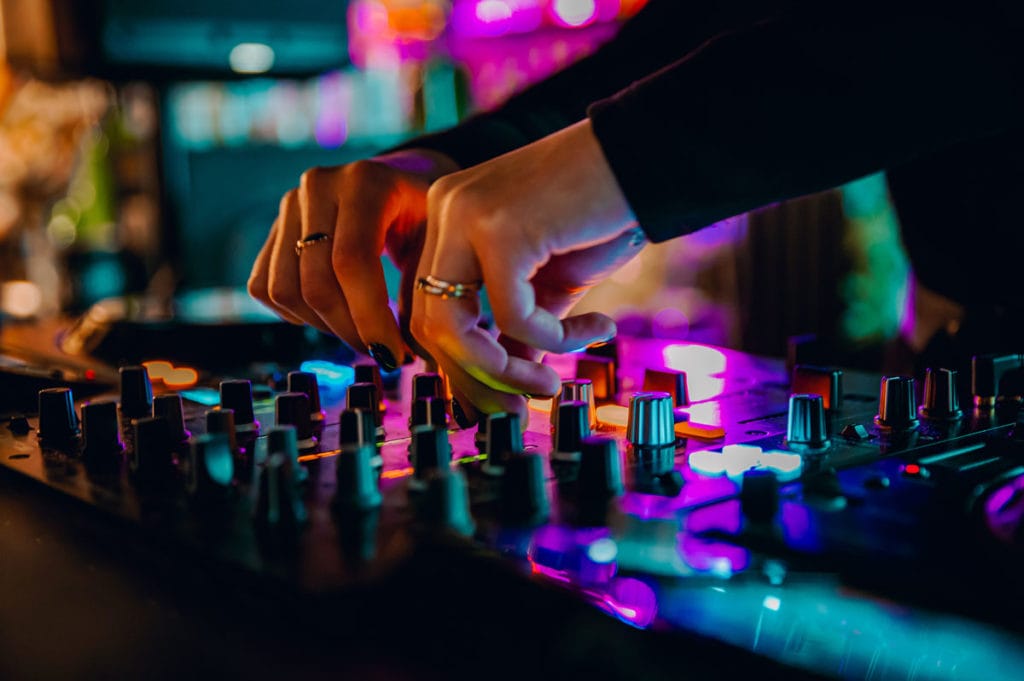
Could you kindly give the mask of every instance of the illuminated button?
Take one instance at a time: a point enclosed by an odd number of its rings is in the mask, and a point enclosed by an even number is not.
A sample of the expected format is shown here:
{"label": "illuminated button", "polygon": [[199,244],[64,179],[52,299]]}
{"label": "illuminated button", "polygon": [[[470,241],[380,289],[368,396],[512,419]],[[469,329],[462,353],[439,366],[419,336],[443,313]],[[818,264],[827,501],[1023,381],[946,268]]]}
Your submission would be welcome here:
{"label": "illuminated button", "polygon": [[924,479],[930,477],[930,473],[928,469],[923,467],[918,464],[907,464],[902,467],[902,473],[904,477]]}
{"label": "illuminated button", "polygon": [[182,389],[194,386],[198,380],[198,372],[194,369],[187,367],[177,367],[164,376],[163,380],[166,386],[173,389]]}

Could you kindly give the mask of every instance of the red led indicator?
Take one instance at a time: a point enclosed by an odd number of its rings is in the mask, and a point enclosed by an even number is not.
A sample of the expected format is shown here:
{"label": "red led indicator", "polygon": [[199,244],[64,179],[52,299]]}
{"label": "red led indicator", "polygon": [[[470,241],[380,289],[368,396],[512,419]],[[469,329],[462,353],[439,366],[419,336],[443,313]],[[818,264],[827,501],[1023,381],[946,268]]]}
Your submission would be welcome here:
{"label": "red led indicator", "polygon": [[905,466],[904,471],[907,475],[917,476],[921,473],[921,467],[916,464],[909,464]]}
{"label": "red led indicator", "polygon": [[84,373],[85,379],[90,381],[95,380],[96,374],[95,370],[91,369],[87,369]]}

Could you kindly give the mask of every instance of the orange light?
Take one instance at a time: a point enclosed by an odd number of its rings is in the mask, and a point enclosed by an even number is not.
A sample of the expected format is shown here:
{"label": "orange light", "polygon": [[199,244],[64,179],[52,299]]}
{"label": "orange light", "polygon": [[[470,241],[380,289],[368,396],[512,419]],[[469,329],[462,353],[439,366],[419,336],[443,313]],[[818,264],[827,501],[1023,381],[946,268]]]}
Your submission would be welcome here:
{"label": "orange light", "polygon": [[160,360],[144,362],[143,365],[146,368],[151,381],[164,380],[167,375],[174,371],[174,367],[170,362]]}
{"label": "orange light", "polygon": [[183,367],[173,369],[165,374],[163,378],[164,382],[167,387],[176,389],[192,387],[198,382],[198,375],[197,371],[191,368]]}
{"label": "orange light", "polygon": [[409,476],[413,474],[414,470],[412,467],[405,468],[381,472],[381,479],[396,479]]}

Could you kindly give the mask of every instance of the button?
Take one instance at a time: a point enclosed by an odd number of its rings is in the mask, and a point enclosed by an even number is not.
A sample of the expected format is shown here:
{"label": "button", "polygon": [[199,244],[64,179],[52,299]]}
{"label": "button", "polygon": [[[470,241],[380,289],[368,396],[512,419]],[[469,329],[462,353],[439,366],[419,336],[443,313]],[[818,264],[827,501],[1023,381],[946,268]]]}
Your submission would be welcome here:
{"label": "button", "polygon": [[687,378],[685,372],[672,370],[664,370],[646,369],[643,384],[643,392],[666,392],[672,397],[673,405],[677,407],[689,405]]}
{"label": "button", "polygon": [[896,431],[910,430],[918,426],[915,387],[915,382],[912,377],[897,376],[882,378],[879,402],[879,411],[874,420],[876,425],[883,430]]}
{"label": "button", "polygon": [[937,421],[952,421],[962,418],[963,413],[959,405],[959,399],[957,389],[957,372],[949,369],[934,369],[928,368],[926,371],[924,393],[924,403],[919,409],[919,413],[922,418]]}
{"label": "button", "polygon": [[520,417],[515,413],[498,412],[487,416],[487,438],[484,450],[488,458],[481,467],[484,473],[490,475],[503,475],[505,463],[513,456],[523,451],[523,440]]}
{"label": "button", "polygon": [[151,384],[146,368],[141,366],[128,366],[120,368],[120,405],[122,414],[131,419],[151,416],[153,397]]}
{"label": "button", "polygon": [[867,440],[870,436],[866,427],[860,424],[847,424],[840,432],[841,436],[851,441],[862,441]]}
{"label": "button", "polygon": [[317,376],[315,373],[302,371],[291,371],[287,377],[287,392],[305,393],[309,401],[310,419],[314,424],[324,421],[325,414],[321,407],[321,399]]}
{"label": "button", "polygon": [[43,446],[49,446],[61,448],[75,444],[80,433],[78,417],[75,410],[72,392],[69,388],[58,387],[41,390],[38,394],[39,426],[38,435]]}
{"label": "button", "polygon": [[124,448],[121,439],[117,411],[117,403],[112,400],[85,403],[82,408],[82,427],[84,439],[83,458],[88,468],[95,470],[113,469],[118,465]]}
{"label": "button", "polygon": [[930,477],[930,470],[916,463],[910,463],[901,467],[901,474],[905,477],[913,479],[925,479]]}
{"label": "button", "polygon": [[337,483],[334,503],[339,509],[364,511],[379,507],[382,502],[382,496],[379,490],[377,472],[373,461],[378,455],[375,444],[365,443],[360,445],[345,445],[335,459]]}
{"label": "button", "polygon": [[301,451],[311,451],[317,448],[318,441],[315,435],[310,417],[309,399],[305,393],[295,392],[286,392],[278,395],[275,399],[275,422],[277,426],[290,425],[295,428],[298,448]]}
{"label": "button", "polygon": [[153,398],[153,416],[164,418],[168,423],[171,441],[175,446],[187,441],[191,434],[185,427],[183,408],[180,396],[176,393],[169,393]]}
{"label": "button", "polygon": [[819,394],[796,394],[790,396],[787,425],[786,446],[795,451],[818,452],[823,451],[831,445],[827,434],[824,403],[823,397]]}
{"label": "button", "polygon": [[255,421],[253,403],[253,388],[251,382],[247,380],[227,380],[220,383],[220,405],[222,409],[231,409],[234,413],[235,426],[238,433],[258,432],[260,427],[259,421]]}
{"label": "button", "polygon": [[640,447],[660,447],[675,444],[674,419],[672,397],[666,392],[640,392],[630,397],[626,437],[630,444]]}
{"label": "button", "polygon": [[501,513],[504,521],[513,524],[532,525],[544,522],[549,516],[550,508],[546,490],[546,484],[543,457],[534,453],[517,453],[510,456],[504,464],[504,473],[501,483]]}

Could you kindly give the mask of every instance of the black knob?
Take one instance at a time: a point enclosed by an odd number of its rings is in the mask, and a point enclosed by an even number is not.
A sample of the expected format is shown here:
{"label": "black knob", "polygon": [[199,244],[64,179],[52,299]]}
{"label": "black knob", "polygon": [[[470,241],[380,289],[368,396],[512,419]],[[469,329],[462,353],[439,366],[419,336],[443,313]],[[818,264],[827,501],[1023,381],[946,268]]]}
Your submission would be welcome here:
{"label": "black knob", "polygon": [[146,368],[142,366],[129,366],[120,368],[120,405],[122,413],[129,418],[137,418],[148,417],[152,415],[153,396],[151,383]]}
{"label": "black knob", "polygon": [[268,456],[279,455],[286,457],[291,465],[291,476],[298,481],[306,480],[307,471],[299,462],[299,447],[296,428],[292,425],[281,425],[268,429],[266,439]]}
{"label": "black knob", "polygon": [[415,426],[411,431],[412,439],[410,453],[414,468],[413,478],[410,482],[410,489],[423,489],[429,477],[450,468],[451,452],[446,430],[432,426]]}
{"label": "black knob", "polygon": [[209,410],[205,413],[206,423],[206,432],[212,434],[223,434],[228,438],[230,447],[233,452],[238,450],[236,435],[235,419],[234,410],[227,408],[219,408]]}
{"label": "black knob", "polygon": [[819,394],[796,394],[790,396],[786,439],[785,443],[791,450],[812,452],[826,450],[830,445],[827,429],[823,396]]}
{"label": "black knob", "polygon": [[822,396],[824,408],[831,412],[836,412],[842,409],[843,394],[842,381],[843,371],[827,367],[807,365],[798,365],[792,369],[790,390],[791,394],[817,394]]}
{"label": "black knob", "polygon": [[372,413],[368,410],[347,408],[341,412],[339,420],[339,446],[370,444],[376,446],[376,438],[375,434],[376,426]]}
{"label": "black knob", "polygon": [[240,433],[259,430],[260,425],[255,419],[253,404],[253,394],[251,381],[246,380],[228,380],[220,382],[220,408],[233,410],[236,430]]}
{"label": "black knob", "polygon": [[560,391],[553,399],[550,413],[552,426],[556,428],[560,405],[565,402],[578,401],[586,404],[588,411],[588,425],[592,429],[597,427],[596,404],[593,385],[590,379],[574,379],[563,381]]}
{"label": "black knob", "polygon": [[615,439],[598,436],[592,436],[584,439],[581,444],[581,458],[578,479],[581,501],[604,501],[623,493],[623,477],[621,459]]}
{"label": "black knob", "polygon": [[58,388],[41,389],[38,394],[39,423],[38,436],[44,446],[65,447],[75,443],[79,434],[79,422],[75,410],[72,392],[69,388]]}
{"label": "black knob", "polygon": [[934,369],[928,368],[926,372],[924,392],[924,403],[919,410],[920,416],[929,420],[948,421],[957,420],[962,418],[963,413],[959,405],[959,399],[957,389],[957,371],[947,369]]}
{"label": "black knob", "polygon": [[580,461],[581,441],[591,433],[589,422],[588,404],[578,401],[569,401],[560,403],[558,410],[558,418],[556,424],[554,438],[554,449],[550,455],[553,460],[562,461]]}
{"label": "black knob", "polygon": [[549,516],[549,503],[546,491],[546,484],[543,458],[538,453],[515,453],[504,462],[504,472],[501,482],[501,512],[504,521],[513,524],[536,524],[544,522]]}
{"label": "black knob", "polygon": [[877,426],[885,430],[900,431],[916,428],[918,424],[916,404],[915,383],[912,377],[896,376],[898,377],[886,377],[882,379],[879,403],[879,411],[874,420]]}
{"label": "black knob", "polygon": [[627,419],[627,427],[626,438],[629,443],[637,447],[660,447],[674,445],[675,441],[673,400],[670,394],[663,392],[639,392],[630,397]]}
{"label": "black knob", "polygon": [[307,513],[301,498],[300,488],[296,475],[296,467],[286,455],[279,453],[271,453],[259,471],[254,519],[258,527],[265,531],[292,533],[307,520]]}
{"label": "black knob", "polygon": [[428,396],[416,398],[412,404],[412,408],[410,420],[410,427],[420,425],[431,425],[443,428],[447,428],[447,421],[446,404],[442,398]]}
{"label": "black knob", "polygon": [[367,510],[381,506],[382,497],[378,487],[377,474],[374,459],[378,456],[375,444],[366,443],[359,445],[344,445],[335,460],[337,481],[335,503],[339,508],[353,510]]}
{"label": "black knob", "polygon": [[643,384],[643,392],[664,392],[670,394],[674,407],[689,405],[687,378],[686,373],[682,371],[646,369]]}
{"label": "black knob", "polygon": [[171,429],[166,419],[159,417],[146,417],[137,419],[133,423],[133,448],[129,462],[130,470],[137,484],[148,485],[161,485],[172,482],[174,471],[174,463],[172,455],[173,443],[171,437]]}
{"label": "black knob", "polygon": [[82,428],[84,440],[83,457],[88,467],[100,469],[115,467],[123,450],[118,421],[116,400],[90,402],[82,406]]}
{"label": "black knob", "polygon": [[430,478],[421,502],[417,507],[419,518],[427,529],[442,532],[450,532],[463,536],[471,536],[476,526],[470,514],[468,493],[465,479],[460,471],[447,470]]}
{"label": "black knob", "polygon": [[287,391],[304,393],[309,400],[310,420],[315,423],[324,421],[325,414],[322,410],[320,392],[316,373],[297,371],[291,371],[287,377]]}
{"label": "black knob", "polygon": [[483,472],[490,475],[503,475],[504,466],[510,457],[523,451],[523,440],[520,417],[517,413],[498,412],[488,415],[487,420],[485,451],[487,458],[482,468]]}
{"label": "black knob", "polygon": [[346,408],[351,409],[362,409],[372,413],[376,426],[376,436],[378,440],[383,439],[384,435],[380,410],[380,393],[377,387],[372,383],[355,383],[348,388],[346,394]]}
{"label": "black knob", "polygon": [[761,524],[771,522],[779,508],[779,485],[777,477],[770,471],[758,469],[753,469],[743,472],[740,494],[741,511],[752,522]]}
{"label": "black knob", "polygon": [[442,377],[436,373],[420,373],[413,376],[412,387],[412,402],[427,397],[437,398],[443,400],[445,399],[445,391]]}
{"label": "black knob", "polygon": [[379,366],[375,364],[358,364],[354,366],[354,383],[371,383],[377,387],[378,396],[382,396],[384,392],[382,377]]}
{"label": "black knob", "polygon": [[169,424],[171,441],[176,444],[184,442],[192,435],[185,426],[183,407],[180,396],[176,393],[171,393],[156,396],[153,401],[153,416],[164,418]]}
{"label": "black knob", "polygon": [[198,436],[191,441],[189,455],[189,473],[187,491],[200,502],[211,502],[224,499],[231,489],[234,472],[233,454],[229,438],[225,433],[208,434]]}
{"label": "black knob", "polygon": [[275,421],[278,426],[290,425],[295,428],[298,447],[300,451],[308,451],[316,448],[317,442],[310,417],[309,398],[305,393],[291,392],[278,394],[275,400]]}

